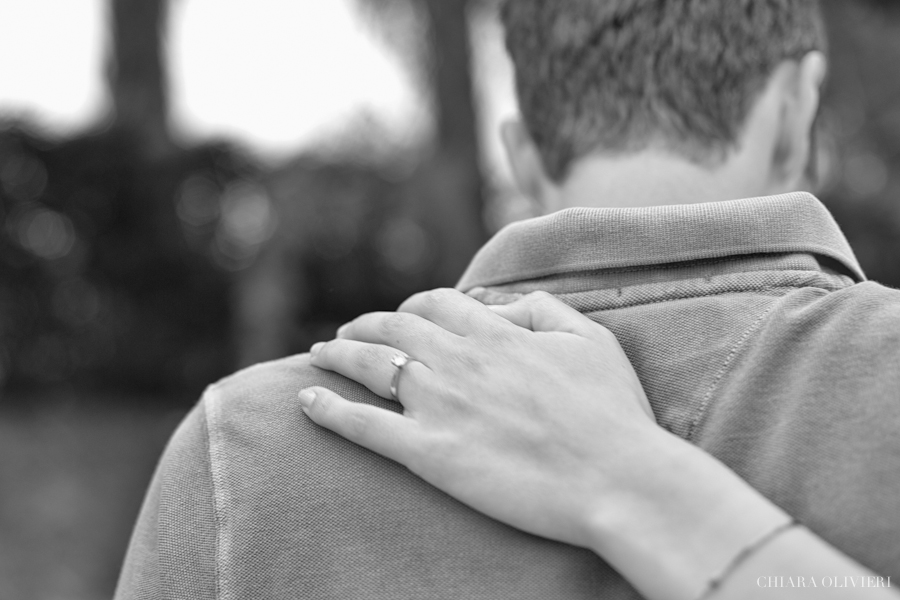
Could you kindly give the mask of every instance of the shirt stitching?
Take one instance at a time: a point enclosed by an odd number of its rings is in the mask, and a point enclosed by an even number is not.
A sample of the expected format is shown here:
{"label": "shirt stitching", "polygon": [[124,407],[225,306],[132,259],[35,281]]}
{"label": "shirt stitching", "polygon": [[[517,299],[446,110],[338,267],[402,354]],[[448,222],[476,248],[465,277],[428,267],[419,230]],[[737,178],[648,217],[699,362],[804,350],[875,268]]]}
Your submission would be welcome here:
{"label": "shirt stitching", "polygon": [[[477,287],[499,286],[523,281],[546,278],[556,275],[587,271],[622,269],[649,264],[656,267],[736,256],[756,256],[762,254],[809,254],[821,256],[835,260],[848,269],[859,282],[867,281],[865,275],[855,261],[835,251],[829,251],[828,246],[812,245],[779,244],[764,249],[740,247],[697,255],[693,252],[676,253],[666,257],[666,261],[658,260],[635,264],[636,260],[617,261],[563,260],[557,265],[530,269],[513,265],[512,269],[496,274],[490,273],[486,274],[474,273],[471,267],[456,286],[464,292]],[[481,267],[477,255],[472,264]]]}
{"label": "shirt stitching", "polygon": [[[608,307],[587,310],[584,314],[590,314],[619,309],[645,305],[656,304],[696,298],[711,297],[730,294],[735,295],[785,290],[818,289],[828,292],[836,291],[841,288],[831,289],[826,287],[809,285],[780,285],[778,286],[765,286],[749,287],[741,290],[699,291],[695,294],[689,293],[669,298],[659,298],[632,302]],[[582,294],[588,294],[592,292],[572,292],[568,293],[552,294],[558,298]],[[523,296],[528,294],[517,293],[518,296]]]}
{"label": "shirt stitching", "polygon": [[[589,276],[597,273],[610,274],[623,274],[638,273],[663,269],[668,270],[674,270],[695,267],[716,266],[724,264],[740,263],[755,259],[764,259],[770,257],[772,253],[750,253],[680,261],[661,264],[648,264],[618,267],[586,269],[582,271]],[[744,273],[751,273],[766,271],[807,271],[813,273],[818,273],[822,271],[811,268],[772,268],[768,266],[762,266],[757,269],[747,269],[739,272]],[[520,281],[516,283],[537,281],[564,277],[579,274],[579,271],[563,273],[555,273],[531,279]],[[790,252],[779,255],[783,257],[797,256],[802,257],[811,255],[801,252]]]}
{"label": "shirt stitching", "polygon": [[774,309],[776,305],[774,303],[761,314],[741,336],[726,357],[726,359],[714,378],[707,392],[703,397],[698,406],[695,415],[690,424],[685,439],[689,441],[693,441],[693,437],[711,402],[714,393],[730,368],[734,359],[750,337],[759,328],[766,318]]}
{"label": "shirt stitching", "polygon": [[209,458],[213,492],[215,523],[216,564],[215,568],[216,598],[222,600],[229,598],[227,568],[230,552],[226,529],[228,523],[226,505],[226,488],[222,466],[223,462],[222,442],[219,434],[220,428],[218,409],[218,403],[214,400],[218,395],[213,387],[209,387],[204,394],[203,402],[206,415],[206,420]]}

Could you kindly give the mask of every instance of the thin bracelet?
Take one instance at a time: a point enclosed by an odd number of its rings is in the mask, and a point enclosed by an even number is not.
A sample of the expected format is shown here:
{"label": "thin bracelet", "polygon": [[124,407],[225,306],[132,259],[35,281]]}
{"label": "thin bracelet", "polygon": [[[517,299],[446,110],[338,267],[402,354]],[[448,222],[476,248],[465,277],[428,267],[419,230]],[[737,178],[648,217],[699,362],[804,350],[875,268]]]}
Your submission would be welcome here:
{"label": "thin bracelet", "polygon": [[745,547],[739,552],[735,556],[718,575],[712,578],[698,600],[707,600],[721,585],[749,556],[763,547],[781,534],[799,525],[793,518],[787,522],[777,527],[756,541]]}

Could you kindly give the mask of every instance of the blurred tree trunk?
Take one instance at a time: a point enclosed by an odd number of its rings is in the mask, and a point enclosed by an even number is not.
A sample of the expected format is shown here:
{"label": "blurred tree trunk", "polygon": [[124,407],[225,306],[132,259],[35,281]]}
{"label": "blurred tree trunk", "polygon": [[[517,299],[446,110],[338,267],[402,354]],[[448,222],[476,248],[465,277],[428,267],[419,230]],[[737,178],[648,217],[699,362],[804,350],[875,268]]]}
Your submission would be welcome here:
{"label": "blurred tree trunk", "polygon": [[[433,152],[424,158],[413,175],[401,182],[388,182],[356,164],[314,165],[302,161],[274,172],[268,182],[281,225],[252,266],[241,273],[235,296],[236,329],[242,366],[274,358],[291,351],[304,351],[322,335],[324,322],[351,318],[361,311],[390,309],[404,298],[390,295],[401,289],[404,294],[429,287],[454,285],[487,236],[483,216],[483,183],[473,85],[468,9],[475,0],[358,0],[388,26],[390,43],[405,35],[413,36],[397,46],[402,58],[411,62],[431,93],[435,128]],[[422,253],[423,269],[404,273],[385,267],[380,239],[387,239],[385,222],[414,222],[414,227],[402,229],[398,237],[425,230],[429,236],[427,247],[410,250]],[[396,8],[415,10],[416,18],[409,21],[397,18]],[[402,284],[390,283],[391,276],[404,279]],[[345,239],[345,247],[341,250],[341,230]],[[295,320],[307,321],[298,328]]]}
{"label": "blurred tree trunk", "polygon": [[483,180],[481,171],[476,114],[473,95],[472,60],[467,10],[471,0],[424,0],[428,18],[431,74],[437,137],[437,151],[433,164],[425,166],[423,175],[426,181],[420,206],[430,230],[436,234],[440,255],[433,285],[454,285],[471,258],[487,237],[483,216]]}
{"label": "blurred tree trunk", "polygon": [[150,156],[165,154],[172,147],[167,128],[167,101],[165,69],[163,64],[162,43],[167,13],[167,0],[110,0],[109,6],[111,43],[107,66],[107,75],[113,103],[114,113],[113,130],[137,139],[144,153]]}
{"label": "blurred tree trunk", "polygon": [[428,15],[433,57],[433,85],[436,103],[435,109],[439,144],[443,148],[467,154],[473,166],[477,166],[478,144],[471,72],[471,56],[467,14],[468,0],[425,0]]}

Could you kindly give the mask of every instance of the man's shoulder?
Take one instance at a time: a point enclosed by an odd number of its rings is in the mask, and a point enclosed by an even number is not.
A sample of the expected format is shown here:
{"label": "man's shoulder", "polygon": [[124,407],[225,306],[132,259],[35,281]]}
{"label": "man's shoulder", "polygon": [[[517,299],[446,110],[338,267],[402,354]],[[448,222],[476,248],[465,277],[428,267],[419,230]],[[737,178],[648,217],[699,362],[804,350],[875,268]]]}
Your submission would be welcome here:
{"label": "man's shoulder", "polygon": [[[213,573],[214,581],[203,586],[203,590],[231,597],[314,598],[380,598],[432,597],[450,588],[458,597],[477,598],[500,595],[519,598],[561,597],[564,587],[572,598],[596,597],[602,584],[621,593],[629,587],[590,552],[523,534],[472,510],[426,483],[402,466],[354,444],[313,423],[302,411],[296,394],[311,385],[327,387],[349,399],[400,411],[400,406],[343,377],[311,366],[307,355],[299,355],[246,368],[210,386],[182,429],[181,439],[199,438],[190,457],[176,447],[187,447],[183,441],[171,446],[158,476],[166,499],[156,506],[166,527],[159,545],[166,578],[175,581],[178,597],[207,597],[194,592],[196,572]],[[179,558],[198,555],[197,544],[203,544],[205,562],[199,566]],[[161,528],[148,517],[142,527],[152,538]],[[185,493],[200,487],[205,491],[199,499]],[[121,599],[135,586],[123,585]]]}
{"label": "man's shoulder", "polygon": [[[396,411],[402,410],[399,404],[379,397],[363,386],[338,374],[311,366],[308,354],[300,354],[244,368],[208,386],[200,399],[172,437],[160,465],[165,472],[188,473],[189,478],[204,472],[211,477],[211,488],[221,511],[232,501],[234,506],[274,502],[271,491],[278,489],[281,496],[303,479],[306,484],[324,477],[331,478],[354,460],[363,460],[375,474],[395,464],[349,442],[312,422],[302,410],[298,397],[299,391],[312,386],[326,387],[352,401],[363,402]],[[341,461],[331,460],[340,455]]]}
{"label": "man's shoulder", "polygon": [[786,296],[780,311],[775,314],[770,332],[797,342],[805,338],[816,340],[819,344],[807,344],[809,350],[847,352],[851,347],[857,356],[865,356],[877,352],[897,355],[900,350],[900,290],[887,287],[868,280],[839,290],[818,295],[815,291],[803,290],[799,294]]}
{"label": "man's shoulder", "polygon": [[310,385],[320,385],[322,380],[341,379],[338,375],[318,369],[310,364],[308,354],[299,354],[256,364],[241,369],[209,385],[204,393],[204,399],[214,398],[216,402],[235,403],[260,403],[270,398],[283,395],[290,390],[294,390],[294,394],[304,387]]}
{"label": "man's shoulder", "polygon": [[390,407],[394,403],[377,397],[363,386],[338,374],[312,366],[308,354],[304,353],[254,365],[238,371],[210,385],[204,393],[201,402],[208,418],[253,420],[275,418],[287,415],[298,415],[304,419],[298,400],[298,391],[311,386],[326,387],[351,400]]}
{"label": "man's shoulder", "polygon": [[209,480],[207,496],[220,495],[236,481],[266,473],[273,468],[270,458],[274,453],[312,454],[311,445],[324,443],[322,433],[302,412],[297,396],[300,390],[313,385],[327,386],[348,396],[373,402],[371,393],[346,378],[311,366],[307,354],[300,354],[244,368],[208,386],[199,400],[174,433],[160,462],[160,470],[166,481],[186,481]]}
{"label": "man's shoulder", "polygon": [[732,383],[739,388],[759,394],[763,382],[769,382],[763,388],[776,386],[802,396],[818,391],[822,388],[844,387],[856,382],[860,395],[879,391],[891,398],[896,390],[894,384],[900,377],[900,304],[900,291],[872,282],[862,282],[837,290],[825,290],[813,287],[799,288],[776,301],[748,336],[745,350],[735,356],[730,369]]}
{"label": "man's shoulder", "polygon": [[[279,476],[278,468],[286,461],[274,461],[271,457],[312,455],[311,444],[319,441],[296,401],[297,391],[307,385],[339,378],[310,366],[304,354],[246,368],[211,385],[173,434],[160,460],[133,535],[115,598],[147,598],[170,597],[213,598],[222,584],[216,577],[230,564],[229,556],[223,553],[222,542],[240,535],[249,517],[265,508],[267,498],[276,502],[283,491],[271,481],[292,482],[298,477]],[[247,545],[255,550],[262,545]]]}
{"label": "man's shoulder", "polygon": [[206,390],[197,408],[204,416],[213,471],[218,464],[231,470],[247,467],[247,461],[259,461],[257,467],[264,470],[272,467],[270,458],[273,453],[291,452],[294,456],[314,454],[316,447],[351,444],[323,430],[310,421],[302,411],[297,394],[303,389],[313,386],[325,387],[348,399],[398,411],[401,406],[377,396],[363,386],[338,374],[311,366],[308,354],[300,354],[247,367],[209,386]]}

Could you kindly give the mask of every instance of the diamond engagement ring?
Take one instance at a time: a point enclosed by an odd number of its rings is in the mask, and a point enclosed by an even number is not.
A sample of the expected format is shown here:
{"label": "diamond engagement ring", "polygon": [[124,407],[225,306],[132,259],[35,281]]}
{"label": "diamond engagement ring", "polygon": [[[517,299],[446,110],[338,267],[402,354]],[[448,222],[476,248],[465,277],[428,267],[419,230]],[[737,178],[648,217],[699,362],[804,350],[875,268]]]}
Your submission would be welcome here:
{"label": "diamond engagement ring", "polygon": [[398,387],[400,375],[404,366],[406,366],[410,360],[406,355],[400,354],[396,354],[390,360],[391,364],[396,367],[396,369],[393,375],[389,387],[390,393],[394,401],[399,402],[398,393]]}

